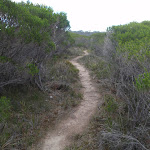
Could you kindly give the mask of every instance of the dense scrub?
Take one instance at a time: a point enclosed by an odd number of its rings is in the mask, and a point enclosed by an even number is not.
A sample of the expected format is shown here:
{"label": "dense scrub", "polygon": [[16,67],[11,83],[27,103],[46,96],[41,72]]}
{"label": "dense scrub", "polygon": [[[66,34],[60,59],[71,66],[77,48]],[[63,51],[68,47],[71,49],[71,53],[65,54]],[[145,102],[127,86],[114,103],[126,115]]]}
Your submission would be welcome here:
{"label": "dense scrub", "polygon": [[81,59],[80,62],[84,63],[87,68],[89,68],[99,84],[103,86],[102,91],[104,103],[100,108],[97,115],[95,116],[96,118],[91,121],[90,129],[86,133],[82,135],[78,135],[78,139],[75,139],[75,144],[68,149],[100,149],[119,150],[146,150],[150,149],[150,114],[149,116],[150,110],[150,92],[149,94],[150,88],[149,84],[150,82],[150,57],[149,52],[150,42],[150,21],[145,21],[141,23],[132,22],[131,24],[109,27],[104,40],[100,39],[104,42],[100,47],[97,47],[97,52],[95,49],[91,49],[92,55],[86,56]]}
{"label": "dense scrub", "polygon": [[73,32],[70,32],[70,36],[75,40],[74,46],[78,47],[82,47],[87,48],[88,47],[90,43],[89,42],[89,36],[81,35],[78,34]]}
{"label": "dense scrub", "polygon": [[81,93],[79,92],[80,86],[78,82],[78,70],[65,59],[68,55],[66,51],[71,45],[73,41],[68,32],[70,26],[65,13],[54,13],[52,9],[49,7],[41,5],[34,5],[31,3],[15,3],[8,0],[0,0],[0,149],[28,149],[32,144],[37,142],[44,134],[44,130],[48,128],[49,125],[53,125],[56,118],[64,113],[64,110],[68,109],[77,105],[82,97]]}
{"label": "dense scrub", "polygon": [[1,46],[0,53],[0,85],[1,91],[4,86],[12,84],[23,84],[29,82],[37,84],[39,88],[43,89],[42,82],[44,75],[43,73],[45,60],[47,59],[55,53],[60,53],[66,49],[72,42],[70,37],[67,31],[70,27],[69,22],[65,13],[54,13],[50,7],[39,5],[34,5],[31,3],[22,3],[24,2],[18,3],[12,2],[8,0],[4,1],[0,0],[0,48]]}
{"label": "dense scrub", "polygon": [[79,32],[70,32],[70,36],[75,40],[74,46],[78,47],[82,47],[93,50],[94,51],[100,55],[99,52],[100,54],[103,50],[103,46],[104,40],[106,33],[104,32],[99,32],[91,34],[88,36],[85,35],[87,34],[81,34],[83,35],[77,34]]}
{"label": "dense scrub", "polygon": [[88,69],[92,71],[92,75],[95,79],[95,77],[99,79],[99,80],[102,79],[103,79],[104,82],[104,79],[108,79],[110,75],[110,67],[108,63],[100,57],[93,54],[89,54],[91,55],[88,55],[80,59],[79,62],[83,63]]}
{"label": "dense scrub", "polygon": [[46,74],[45,79],[46,81],[44,85],[45,89],[45,92],[39,91],[39,89],[35,86],[28,85],[24,86],[21,85],[14,88],[14,87],[7,86],[7,90],[3,91],[4,95],[8,95],[1,97],[0,102],[0,145],[0,149],[29,149],[42,138],[43,138],[46,133],[47,129],[55,125],[55,121],[73,107],[77,106],[82,98],[82,94],[80,92],[80,85],[78,81],[79,80],[78,75],[78,71],[71,63],[66,60],[62,59],[60,55],[54,55],[46,64]]}
{"label": "dense scrub", "polygon": [[134,22],[126,25],[116,26],[109,28],[106,39],[105,46],[105,56],[111,65],[112,71],[112,75],[110,79],[111,82],[118,98],[122,99],[126,106],[124,110],[126,115],[120,113],[120,118],[118,115],[118,120],[122,119],[124,121],[120,122],[112,120],[112,124],[109,130],[102,133],[102,139],[101,143],[102,143],[110,149],[126,149],[131,150],[135,149],[140,150],[145,150],[150,148],[149,142],[150,138],[150,132],[149,128],[150,122],[150,118],[149,114],[150,108],[150,103],[149,101],[150,97],[149,88],[150,75],[149,77],[150,67],[150,56],[149,52],[150,52],[149,48],[150,44],[149,43],[150,39],[149,35],[150,31],[149,21],[145,21],[141,23],[136,23]]}

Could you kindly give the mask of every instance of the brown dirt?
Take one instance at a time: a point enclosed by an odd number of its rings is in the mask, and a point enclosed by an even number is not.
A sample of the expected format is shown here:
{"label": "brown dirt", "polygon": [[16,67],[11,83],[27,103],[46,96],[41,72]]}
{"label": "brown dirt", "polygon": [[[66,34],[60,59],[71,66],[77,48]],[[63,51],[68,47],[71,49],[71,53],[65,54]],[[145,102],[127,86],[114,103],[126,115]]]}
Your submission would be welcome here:
{"label": "brown dirt", "polygon": [[[84,56],[79,56],[70,61],[79,71],[79,74],[82,86],[84,87],[82,88],[83,94],[83,100],[80,105],[76,108],[75,108],[68,114],[67,118],[65,118],[58,123],[55,128],[47,134],[45,139],[43,141],[42,148],[39,149],[46,150],[62,150],[71,143],[72,136],[82,133],[86,128],[92,116],[95,112],[98,105],[99,100],[101,96],[102,95],[99,95],[94,84],[91,80],[91,78],[87,69],[78,63],[77,60]],[[88,55],[88,54],[85,50],[85,54],[83,55]]]}

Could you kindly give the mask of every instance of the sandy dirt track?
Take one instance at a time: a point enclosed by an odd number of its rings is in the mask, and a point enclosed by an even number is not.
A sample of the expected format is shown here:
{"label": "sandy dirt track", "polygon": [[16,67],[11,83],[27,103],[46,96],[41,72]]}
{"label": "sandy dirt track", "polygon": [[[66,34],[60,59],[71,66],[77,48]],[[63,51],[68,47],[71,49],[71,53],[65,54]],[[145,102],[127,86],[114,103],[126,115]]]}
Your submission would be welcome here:
{"label": "sandy dirt track", "polygon": [[79,71],[79,75],[83,89],[82,87],[83,95],[83,100],[80,105],[72,110],[68,117],[61,121],[56,125],[55,129],[46,135],[46,138],[45,138],[41,149],[44,150],[62,150],[71,143],[71,136],[81,133],[85,130],[92,116],[95,112],[98,105],[98,102],[101,97],[98,93],[94,84],[91,80],[91,78],[87,69],[83,66],[77,62],[77,60],[85,55],[89,55],[88,54],[85,50],[85,54],[83,56],[79,56],[70,61]]}

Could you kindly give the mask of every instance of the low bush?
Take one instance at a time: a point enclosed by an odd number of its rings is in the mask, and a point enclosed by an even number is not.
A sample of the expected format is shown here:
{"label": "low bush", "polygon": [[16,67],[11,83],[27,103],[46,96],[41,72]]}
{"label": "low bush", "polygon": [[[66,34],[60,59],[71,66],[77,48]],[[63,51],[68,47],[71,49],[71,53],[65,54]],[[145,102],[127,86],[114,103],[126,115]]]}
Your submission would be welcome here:
{"label": "low bush", "polygon": [[0,98],[0,123],[2,123],[6,121],[10,118],[11,110],[11,104],[9,99],[3,96]]}
{"label": "low bush", "polygon": [[[150,107],[149,78],[150,67],[149,62],[149,36],[150,30],[149,21],[145,22],[139,23],[134,22],[124,25],[110,27],[108,30],[107,35],[105,42],[105,57],[108,62],[112,64],[110,69],[112,74],[109,80],[111,84],[115,89],[117,97],[122,100],[125,104],[125,113],[122,117],[116,116],[120,121],[120,117],[123,123],[122,123],[120,127],[120,122],[114,119],[114,125],[110,126],[110,130],[104,130],[101,134],[100,141],[100,145],[102,144],[106,148],[112,150],[112,149],[121,150],[127,149],[128,150],[148,150],[150,147],[149,142],[150,138],[150,132],[149,125],[150,121],[149,110]],[[119,113],[119,109],[117,112]]]}
{"label": "low bush", "polygon": [[93,75],[96,75],[97,79],[105,79],[109,77],[110,75],[110,67],[108,63],[101,58],[94,55],[89,55],[82,57],[79,61],[85,65],[89,70],[91,70]]}
{"label": "low bush", "polygon": [[37,4],[35,5],[29,2],[25,3],[24,2],[16,3],[9,0],[1,1],[0,4],[0,55],[0,90],[4,88],[7,84],[11,86],[15,84],[27,84],[31,82],[35,84],[42,90],[44,90],[41,80],[44,80],[44,75],[45,61],[57,53],[62,53],[74,43],[74,42],[67,30],[70,28],[69,22],[67,19],[67,15],[63,12],[58,13],[54,13],[53,9],[47,6]]}
{"label": "low bush", "polygon": [[78,70],[68,61],[63,59],[59,56],[55,56],[55,57],[47,62],[45,73],[46,75],[45,81],[43,85],[46,90],[45,92],[40,91],[37,87],[26,83],[26,86],[20,85],[10,87],[10,86],[5,87],[2,94],[7,95],[8,99],[3,95],[0,99],[0,149],[30,149],[32,145],[38,142],[45,134],[46,130],[55,124],[55,120],[64,113],[79,104],[82,98],[82,94],[80,91],[81,86],[78,81]]}

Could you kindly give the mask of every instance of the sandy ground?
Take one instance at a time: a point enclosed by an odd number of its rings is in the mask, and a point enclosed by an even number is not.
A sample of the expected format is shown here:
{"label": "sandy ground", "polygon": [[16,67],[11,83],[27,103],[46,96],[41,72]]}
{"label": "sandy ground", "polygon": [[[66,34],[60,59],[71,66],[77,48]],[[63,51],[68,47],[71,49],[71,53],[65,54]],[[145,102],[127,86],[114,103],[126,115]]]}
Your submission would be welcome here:
{"label": "sandy ground", "polygon": [[[71,143],[72,136],[82,133],[86,128],[92,116],[95,112],[98,105],[98,102],[101,97],[98,93],[94,84],[91,80],[89,73],[86,68],[78,63],[77,60],[84,56],[80,56],[70,61],[78,70],[79,68],[79,74],[81,82],[81,83],[83,87],[82,92],[83,90],[83,100],[80,105],[76,108],[73,109],[69,115],[68,113],[68,117],[63,120],[62,120],[56,125],[55,129],[51,131],[48,133],[43,141],[43,146],[42,144],[41,150],[62,150]],[[85,50],[85,54],[83,55],[88,55],[88,54]]]}

